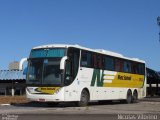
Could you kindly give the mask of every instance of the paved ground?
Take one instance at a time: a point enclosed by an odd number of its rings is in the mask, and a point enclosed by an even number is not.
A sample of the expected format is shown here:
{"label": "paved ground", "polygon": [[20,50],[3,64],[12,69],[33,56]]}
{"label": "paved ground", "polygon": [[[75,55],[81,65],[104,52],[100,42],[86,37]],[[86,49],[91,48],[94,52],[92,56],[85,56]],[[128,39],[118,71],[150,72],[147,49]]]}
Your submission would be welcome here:
{"label": "paved ground", "polygon": [[0,96],[0,104],[4,104],[17,103],[27,103],[28,102],[26,98],[26,96]]}
{"label": "paved ground", "polygon": [[136,119],[145,118],[150,120],[155,119],[159,120],[160,118],[160,98],[155,98],[151,99],[149,98],[145,98],[144,100],[137,102],[139,103],[129,104],[123,104],[118,102],[106,103],[104,104],[92,103],[87,107],[77,107],[73,105],[75,104],[61,104],[58,106],[52,107],[48,107],[46,104],[42,103],[31,103],[8,105],[0,105],[0,119],[5,120],[48,120],[52,119],[61,120],[89,120],[89,119],[93,120],[97,120],[104,119],[108,118],[108,120],[129,119]]}
{"label": "paved ground", "polygon": [[154,97],[147,97],[141,100],[142,101],[155,102],[160,102],[160,96],[156,96]]}

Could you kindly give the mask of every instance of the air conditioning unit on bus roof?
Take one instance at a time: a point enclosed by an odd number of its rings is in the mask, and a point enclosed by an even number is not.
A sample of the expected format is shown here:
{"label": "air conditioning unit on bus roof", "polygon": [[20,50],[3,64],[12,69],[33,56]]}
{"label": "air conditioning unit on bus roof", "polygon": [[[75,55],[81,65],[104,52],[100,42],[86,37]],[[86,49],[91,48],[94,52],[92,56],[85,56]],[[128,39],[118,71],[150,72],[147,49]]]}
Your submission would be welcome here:
{"label": "air conditioning unit on bus roof", "polygon": [[137,58],[131,58],[134,60],[139,61],[141,59]]}
{"label": "air conditioning unit on bus roof", "polygon": [[123,55],[118,53],[106,50],[102,49],[97,49],[95,50],[106,54],[115,56],[120,57],[125,57]]}

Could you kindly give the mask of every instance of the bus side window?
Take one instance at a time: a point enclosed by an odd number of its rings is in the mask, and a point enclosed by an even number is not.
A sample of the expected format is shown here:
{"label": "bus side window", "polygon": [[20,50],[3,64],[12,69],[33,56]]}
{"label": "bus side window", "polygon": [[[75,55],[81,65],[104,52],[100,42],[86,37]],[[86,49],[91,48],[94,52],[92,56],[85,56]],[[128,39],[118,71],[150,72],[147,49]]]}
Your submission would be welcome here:
{"label": "bus side window", "polygon": [[93,54],[93,68],[97,69],[97,59],[96,54]]}
{"label": "bus side window", "polygon": [[144,66],[145,68],[144,64],[140,64],[138,65],[139,73],[139,74],[144,75],[145,71],[143,70],[145,69]]}
{"label": "bus side window", "polygon": [[121,59],[115,59],[115,70],[119,72],[122,71],[122,63]]}
{"label": "bus side window", "polygon": [[90,52],[84,51],[82,51],[81,60],[81,66],[84,67],[90,67],[88,68],[92,67],[92,63],[91,60],[92,56]]}
{"label": "bus side window", "polygon": [[87,65],[87,53],[86,52],[82,52],[81,59],[81,65],[82,67],[86,67]]}
{"label": "bus side window", "polygon": [[101,55],[97,55],[97,68],[99,69],[103,69],[103,56]]}
{"label": "bus side window", "polygon": [[138,74],[138,67],[137,63],[132,63],[132,73],[134,74]]}
{"label": "bus side window", "polygon": [[87,65],[90,69],[92,66],[92,54],[89,52],[87,52],[87,64],[89,65]]}
{"label": "bus side window", "polygon": [[79,65],[79,60],[80,50],[75,48],[69,48],[68,51],[68,58],[69,58],[66,62],[65,77],[65,84],[67,85],[71,83],[72,83],[72,82],[75,78],[77,76]]}
{"label": "bus side window", "polygon": [[131,73],[131,63],[128,61],[124,61],[123,66],[123,72],[126,72]]}
{"label": "bus side window", "polygon": [[115,67],[114,62],[114,58],[112,57],[106,56],[105,59],[105,70],[108,70],[115,71],[115,68],[114,65]]}
{"label": "bus side window", "polygon": [[65,84],[69,84],[72,78],[70,77],[72,76],[71,73],[71,63],[68,59],[66,62],[65,75]]}

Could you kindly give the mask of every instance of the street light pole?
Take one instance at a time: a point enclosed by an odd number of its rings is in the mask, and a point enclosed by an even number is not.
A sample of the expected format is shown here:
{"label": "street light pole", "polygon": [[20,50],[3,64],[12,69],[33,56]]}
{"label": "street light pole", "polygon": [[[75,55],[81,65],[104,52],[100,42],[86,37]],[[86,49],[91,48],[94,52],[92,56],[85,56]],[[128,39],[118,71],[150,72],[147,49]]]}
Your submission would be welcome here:
{"label": "street light pole", "polygon": [[157,19],[157,23],[159,27],[159,43],[160,41],[160,16],[158,16]]}

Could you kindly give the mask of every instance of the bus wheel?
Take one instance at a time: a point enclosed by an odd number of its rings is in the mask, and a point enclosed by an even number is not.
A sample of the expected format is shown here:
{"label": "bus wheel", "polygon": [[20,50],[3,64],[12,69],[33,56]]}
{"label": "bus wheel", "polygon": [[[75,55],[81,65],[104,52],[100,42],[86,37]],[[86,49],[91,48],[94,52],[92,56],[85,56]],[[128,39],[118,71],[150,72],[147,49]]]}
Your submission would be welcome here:
{"label": "bus wheel", "polygon": [[87,106],[90,98],[89,96],[89,92],[85,89],[81,92],[81,96],[80,100],[77,105],[80,107],[82,107]]}
{"label": "bus wheel", "polygon": [[132,102],[134,103],[138,102],[138,94],[136,90],[133,92],[133,98]]}
{"label": "bus wheel", "polygon": [[132,94],[131,90],[128,90],[126,99],[126,103],[129,104],[132,102]]}

